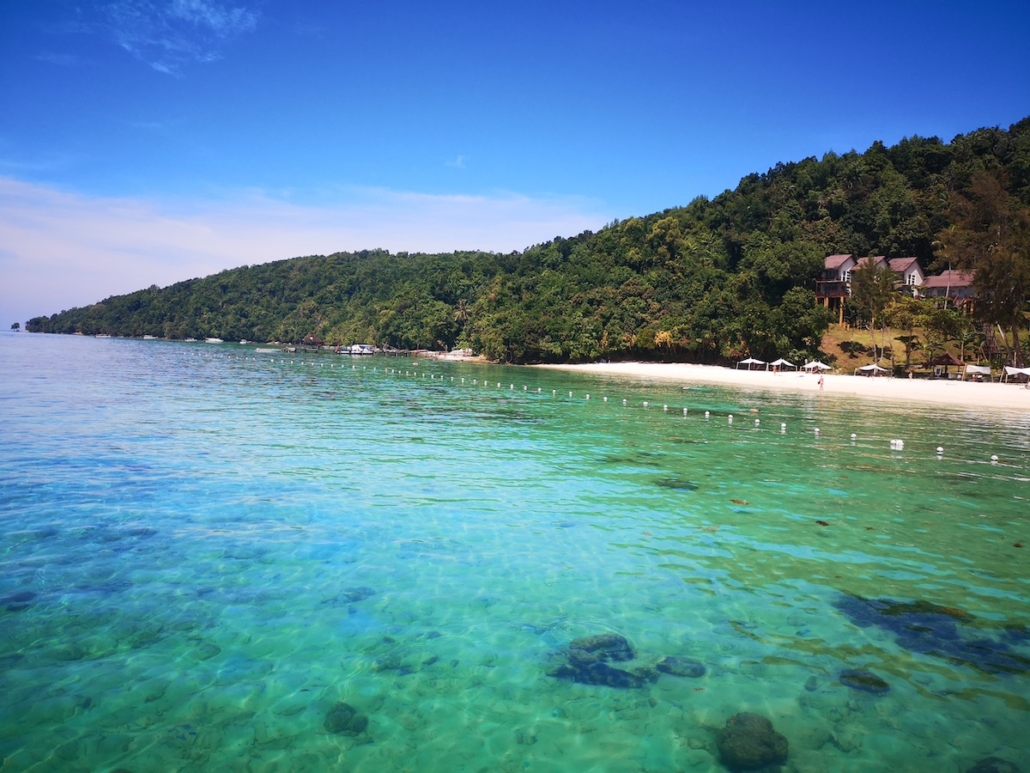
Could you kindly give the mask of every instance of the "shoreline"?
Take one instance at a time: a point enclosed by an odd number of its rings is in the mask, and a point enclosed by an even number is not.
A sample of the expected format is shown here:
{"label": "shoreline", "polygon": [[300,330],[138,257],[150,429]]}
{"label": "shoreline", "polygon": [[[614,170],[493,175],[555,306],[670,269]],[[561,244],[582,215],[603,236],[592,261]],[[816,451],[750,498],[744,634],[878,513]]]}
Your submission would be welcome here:
{"label": "shoreline", "polygon": [[824,383],[821,391],[818,384],[819,375],[792,371],[780,372],[740,370],[708,365],[632,362],[538,365],[533,367],[596,375],[670,382],[713,384],[755,391],[787,391],[815,396],[851,397],[892,402],[896,404],[913,403],[950,406],[972,410],[1013,411],[1030,411],[1030,392],[1023,384],[948,380],[907,379],[853,376],[832,373],[823,375]]}

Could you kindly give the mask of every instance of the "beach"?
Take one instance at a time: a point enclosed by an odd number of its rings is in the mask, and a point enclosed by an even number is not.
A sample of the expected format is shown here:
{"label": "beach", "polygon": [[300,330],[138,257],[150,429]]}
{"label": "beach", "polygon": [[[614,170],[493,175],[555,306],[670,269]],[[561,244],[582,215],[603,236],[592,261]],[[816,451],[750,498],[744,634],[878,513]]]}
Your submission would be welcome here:
{"label": "beach", "polygon": [[689,384],[716,384],[750,390],[789,391],[877,400],[899,403],[917,403],[945,405],[980,410],[1007,411],[1030,411],[1030,392],[1023,384],[963,381],[947,379],[903,379],[888,377],[868,377],[829,373],[822,375],[823,384],[820,390],[818,373],[788,371],[776,373],[770,371],[737,369],[706,365],[632,362],[544,365],[539,367],[606,376],[623,377]]}

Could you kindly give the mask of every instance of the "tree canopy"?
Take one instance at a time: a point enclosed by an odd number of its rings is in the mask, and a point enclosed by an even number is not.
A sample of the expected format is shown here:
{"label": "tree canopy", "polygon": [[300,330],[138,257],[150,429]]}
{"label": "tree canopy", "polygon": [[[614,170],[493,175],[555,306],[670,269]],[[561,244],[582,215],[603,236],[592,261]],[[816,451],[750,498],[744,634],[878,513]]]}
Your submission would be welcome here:
{"label": "tree canopy", "polygon": [[[383,250],[304,257],[238,268],[204,278],[108,298],[96,304],[28,321],[28,331],[297,342],[312,334],[331,344],[365,342],[415,349],[467,346],[491,358],[507,362],[580,361],[603,357],[718,362],[750,354],[764,359],[815,355],[829,320],[813,294],[826,255],[841,253],[917,258],[925,268],[947,252],[956,264],[976,268],[986,314],[1006,326],[1014,325],[1025,311],[1030,278],[1026,222],[1030,196],[1030,118],[1008,128],[980,129],[950,141],[912,136],[889,148],[879,141],[864,152],[832,153],[777,165],[765,173],[748,175],[732,190],[654,214],[613,222],[599,231],[558,238],[509,254],[477,252],[392,254]],[[981,248],[987,232],[981,208],[1008,234],[995,247]]]}

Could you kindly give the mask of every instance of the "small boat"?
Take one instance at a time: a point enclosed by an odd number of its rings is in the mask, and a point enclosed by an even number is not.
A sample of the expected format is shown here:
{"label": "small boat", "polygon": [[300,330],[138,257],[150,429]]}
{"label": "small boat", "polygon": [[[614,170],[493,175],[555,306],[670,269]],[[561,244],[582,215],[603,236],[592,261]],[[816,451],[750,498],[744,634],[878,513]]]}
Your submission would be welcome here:
{"label": "small boat", "polygon": [[205,338],[205,342],[211,344],[219,344],[223,343],[223,339],[213,337]]}
{"label": "small boat", "polygon": [[197,339],[190,337],[190,338],[183,339],[186,341],[184,342],[196,342]]}
{"label": "small boat", "polygon": [[142,340],[157,340],[157,337],[152,335],[144,335]]}
{"label": "small boat", "polygon": [[97,334],[96,333],[95,338],[102,339],[108,339],[112,337],[110,334],[106,334],[100,333],[102,334]]}
{"label": "small boat", "polygon": [[274,348],[265,348],[259,347],[255,349],[255,353],[260,353],[264,354],[271,353],[276,353],[281,350]]}
{"label": "small boat", "polygon": [[354,355],[373,355],[375,352],[375,346],[368,344],[354,344],[349,347],[349,354]]}
{"label": "small boat", "polygon": [[249,341],[245,339],[242,339],[239,341],[240,345],[246,345],[250,343]]}

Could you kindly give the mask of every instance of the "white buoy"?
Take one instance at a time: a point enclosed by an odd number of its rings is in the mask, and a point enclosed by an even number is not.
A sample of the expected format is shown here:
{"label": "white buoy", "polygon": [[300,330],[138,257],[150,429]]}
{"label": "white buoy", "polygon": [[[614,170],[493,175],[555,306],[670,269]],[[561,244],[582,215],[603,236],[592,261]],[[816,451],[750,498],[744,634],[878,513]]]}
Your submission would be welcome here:
{"label": "white buoy", "polygon": [[814,428],[814,433],[815,435],[819,435],[820,433],[820,429],[817,427]]}
{"label": "white buoy", "polygon": [[663,412],[668,412],[668,405],[663,405]]}
{"label": "white buoy", "polygon": [[541,388],[538,387],[537,392],[537,394],[540,394],[541,392]]}
{"label": "white buoy", "polygon": [[624,407],[625,406],[629,403],[628,402],[627,399],[623,399],[622,403]]}
{"label": "white buoy", "polygon": [[608,397],[606,396],[603,397],[603,402],[607,403],[606,402],[608,401]]}
{"label": "white buoy", "polygon": [[688,410],[687,408],[683,408],[683,412],[682,410],[683,416],[687,416],[688,414]]}
{"label": "white buoy", "polygon": [[552,390],[552,396],[556,396],[556,390]]}
{"label": "white buoy", "polygon": [[514,389],[514,385],[512,383],[509,388],[511,392]]}
{"label": "white buoy", "polygon": [[571,398],[573,397],[573,393],[571,390],[569,393],[569,398]]}
{"label": "white buoy", "polygon": [[648,401],[644,401],[643,404],[643,406],[645,409],[649,407],[649,403]]}
{"label": "white buoy", "polygon": [[1000,460],[999,459],[997,455],[992,455],[991,457],[991,461],[992,463],[996,463]]}
{"label": "white buoy", "polygon": [[733,422],[733,416],[734,415],[730,414],[728,416],[728,423],[732,424]]}
{"label": "white buoy", "polygon": [[937,456],[938,455],[943,455],[944,451],[943,447],[939,446],[936,449]]}
{"label": "white buoy", "polygon": [[757,417],[754,421],[754,425],[757,427],[760,426],[760,419],[757,419]]}
{"label": "white buoy", "polygon": [[588,400],[590,399],[590,395],[588,394],[586,394],[585,397],[586,400]]}
{"label": "white buoy", "polygon": [[496,388],[501,388],[501,385],[499,381],[496,385],[498,387]]}
{"label": "white buoy", "polygon": [[705,413],[705,418],[707,421],[710,417],[710,412],[706,410]]}
{"label": "white buoy", "polygon": [[524,392],[527,391],[527,386],[525,385],[524,384],[523,389]]}

